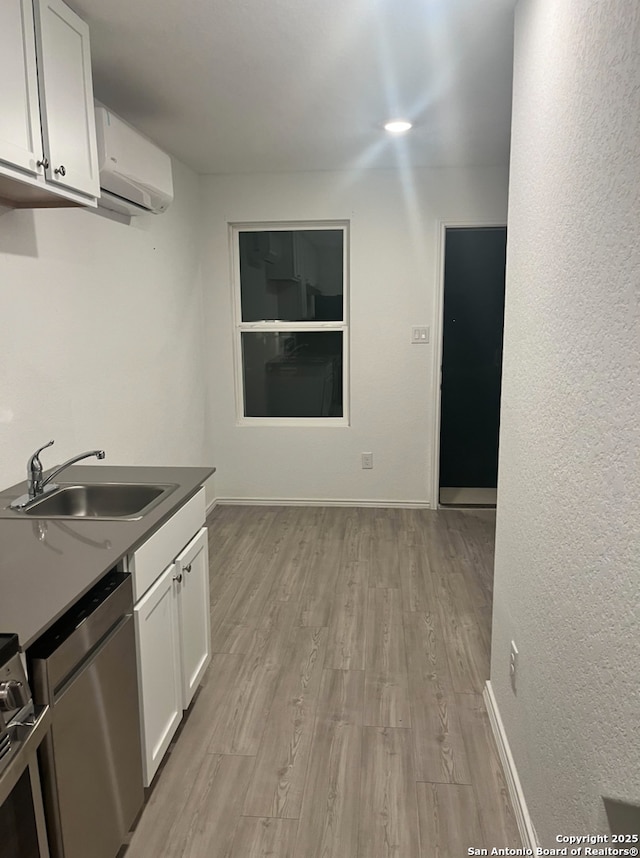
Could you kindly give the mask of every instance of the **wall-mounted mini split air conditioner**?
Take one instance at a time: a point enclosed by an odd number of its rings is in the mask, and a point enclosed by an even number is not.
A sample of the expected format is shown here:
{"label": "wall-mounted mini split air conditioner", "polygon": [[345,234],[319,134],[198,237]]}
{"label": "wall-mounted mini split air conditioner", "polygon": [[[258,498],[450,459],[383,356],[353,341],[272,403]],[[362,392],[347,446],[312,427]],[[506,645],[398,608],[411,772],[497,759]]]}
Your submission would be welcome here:
{"label": "wall-mounted mini split air conditioner", "polygon": [[104,106],[97,104],[95,108],[101,193],[98,203],[100,207],[126,215],[157,214],[164,212],[173,200],[172,170],[170,157],[126,122]]}

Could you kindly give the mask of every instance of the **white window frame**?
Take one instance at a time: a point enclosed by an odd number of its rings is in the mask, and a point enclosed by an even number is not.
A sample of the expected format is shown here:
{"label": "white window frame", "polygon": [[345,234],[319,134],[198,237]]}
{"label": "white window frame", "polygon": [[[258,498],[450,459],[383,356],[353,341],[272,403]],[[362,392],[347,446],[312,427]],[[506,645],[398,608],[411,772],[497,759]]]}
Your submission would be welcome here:
{"label": "white window frame", "polygon": [[[229,233],[232,267],[232,298],[234,333],[234,365],[236,412],[236,424],[244,426],[299,426],[346,427],[350,426],[349,415],[349,344],[349,221],[333,221],[268,222],[260,223],[229,223]],[[343,318],[341,322],[242,322],[240,275],[239,232],[286,231],[303,231],[341,230],[343,234]],[[244,413],[244,381],[242,347],[242,333],[253,331],[284,332],[329,330],[342,332],[343,352],[342,371],[343,417],[247,417]]]}

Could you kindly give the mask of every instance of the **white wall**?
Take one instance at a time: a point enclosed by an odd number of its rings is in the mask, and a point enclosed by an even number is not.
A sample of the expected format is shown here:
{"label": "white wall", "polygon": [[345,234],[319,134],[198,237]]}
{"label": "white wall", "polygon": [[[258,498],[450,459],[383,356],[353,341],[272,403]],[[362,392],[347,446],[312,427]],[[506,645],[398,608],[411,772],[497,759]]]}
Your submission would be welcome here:
{"label": "white wall", "polygon": [[[507,169],[488,168],[463,170],[380,171],[308,174],[304,173],[208,177],[202,180],[205,199],[204,238],[204,285],[209,313],[208,361],[211,384],[211,421],[215,426],[216,487],[219,498],[260,498],[430,502],[433,407],[432,372],[433,346],[410,345],[411,325],[433,325],[438,218],[456,221],[501,222],[506,218]],[[351,420],[350,427],[261,427],[237,425],[234,392],[229,236],[228,223],[285,222],[312,220],[350,220]],[[360,452],[374,452],[374,470],[361,470]]]}
{"label": "white wall", "polygon": [[[640,6],[634,1],[520,0],[517,16],[502,408],[491,681],[533,819],[542,843],[553,847],[556,834],[607,832],[601,794],[640,804],[640,458],[640,38]],[[517,696],[511,692],[508,671],[510,639],[515,639],[520,651]]]}
{"label": "white wall", "polygon": [[205,395],[201,281],[199,263],[199,189],[196,174],[174,161],[175,201],[166,214],[134,219],[130,227],[82,209],[10,211],[0,217],[0,485],[7,486],[25,478],[26,459],[35,448],[54,437],[56,445],[42,455],[46,468],[88,448],[105,447],[108,464],[202,465],[212,463],[209,435],[205,430]]}

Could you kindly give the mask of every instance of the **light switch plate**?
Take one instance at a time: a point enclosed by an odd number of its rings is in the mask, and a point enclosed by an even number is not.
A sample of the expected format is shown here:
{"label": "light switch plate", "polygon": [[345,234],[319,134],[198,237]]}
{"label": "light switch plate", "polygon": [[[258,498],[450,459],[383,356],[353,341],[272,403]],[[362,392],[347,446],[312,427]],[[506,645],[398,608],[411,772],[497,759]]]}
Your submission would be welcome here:
{"label": "light switch plate", "polygon": [[430,332],[429,327],[422,326],[418,327],[412,327],[411,338],[411,342],[415,344],[424,344],[429,343],[429,334]]}

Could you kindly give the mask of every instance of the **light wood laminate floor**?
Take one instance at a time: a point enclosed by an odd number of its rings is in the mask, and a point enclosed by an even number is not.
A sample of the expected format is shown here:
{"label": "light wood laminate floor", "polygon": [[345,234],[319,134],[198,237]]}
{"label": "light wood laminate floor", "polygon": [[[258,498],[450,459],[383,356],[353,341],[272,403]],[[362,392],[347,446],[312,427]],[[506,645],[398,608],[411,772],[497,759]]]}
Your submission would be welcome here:
{"label": "light wood laminate floor", "polygon": [[481,694],[488,677],[495,512],[487,511],[221,506],[208,519],[211,578],[212,661],[203,684],[151,789],[126,853],[127,858],[405,858],[460,858],[470,848],[515,847],[521,844]]}

